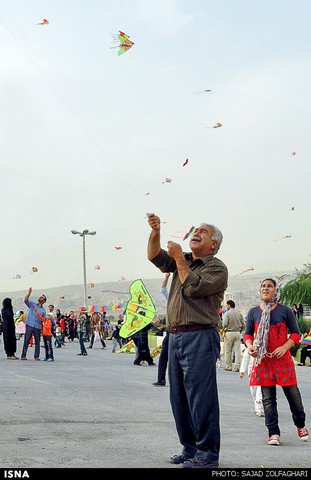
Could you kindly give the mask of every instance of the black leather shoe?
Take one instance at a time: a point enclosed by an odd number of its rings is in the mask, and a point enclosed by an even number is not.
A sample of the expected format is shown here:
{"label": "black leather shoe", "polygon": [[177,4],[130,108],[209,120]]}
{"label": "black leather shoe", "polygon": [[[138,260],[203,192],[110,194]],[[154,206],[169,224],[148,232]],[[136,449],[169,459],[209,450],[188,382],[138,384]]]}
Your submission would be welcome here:
{"label": "black leather shoe", "polygon": [[186,458],[183,454],[179,455],[174,455],[174,456],[170,458],[170,463],[175,464],[182,464],[187,460],[187,456]]}
{"label": "black leather shoe", "polygon": [[216,469],[220,466],[219,465],[218,461],[209,462],[205,460],[197,459],[195,456],[194,458],[188,459],[187,459],[182,463],[182,467],[187,468],[205,468]]}
{"label": "black leather shoe", "polygon": [[165,381],[163,382],[156,382],[152,384],[155,386],[165,386],[166,385]]}

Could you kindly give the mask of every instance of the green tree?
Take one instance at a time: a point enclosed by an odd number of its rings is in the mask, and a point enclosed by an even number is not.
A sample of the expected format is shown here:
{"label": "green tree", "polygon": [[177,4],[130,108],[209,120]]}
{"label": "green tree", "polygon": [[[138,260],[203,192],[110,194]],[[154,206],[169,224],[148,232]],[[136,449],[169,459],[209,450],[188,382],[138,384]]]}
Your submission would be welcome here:
{"label": "green tree", "polygon": [[309,264],[304,264],[303,268],[300,272],[297,268],[296,270],[295,277],[287,282],[284,286],[281,286],[281,283],[286,279],[287,275],[283,275],[282,277],[278,278],[280,285],[280,302],[286,304],[290,306],[301,303],[307,305],[311,306],[311,263],[307,263]]}

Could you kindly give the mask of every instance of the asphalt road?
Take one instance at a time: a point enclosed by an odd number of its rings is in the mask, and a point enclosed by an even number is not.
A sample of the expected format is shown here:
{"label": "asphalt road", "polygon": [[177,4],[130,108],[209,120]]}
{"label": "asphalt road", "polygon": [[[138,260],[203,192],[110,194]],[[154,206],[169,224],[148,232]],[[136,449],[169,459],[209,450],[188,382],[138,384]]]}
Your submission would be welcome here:
{"label": "asphalt road", "polygon": [[[181,452],[169,403],[169,387],[154,387],[151,383],[157,380],[157,367],[133,365],[134,354],[111,354],[112,342],[107,340],[107,350],[102,350],[98,342],[86,357],[79,356],[79,343],[66,343],[66,348],[55,349],[55,363],[37,362],[33,359],[34,348],[29,348],[27,361],[7,360],[0,342],[0,398],[1,402],[0,419],[0,468],[8,469],[47,468],[66,469],[143,468],[185,470],[181,467],[169,464],[169,457]],[[247,379],[240,380],[238,373],[228,372],[218,367],[218,381],[221,410],[221,439],[220,468],[226,469],[249,468],[309,468],[311,442],[303,443],[299,441],[283,391],[278,388],[278,403],[282,444],[278,447],[267,445],[267,432],[263,419],[255,416]],[[307,426],[311,426],[310,416],[311,394],[311,367],[297,367],[299,384],[307,416]],[[18,355],[20,356],[22,341],[18,341]],[[41,348],[41,359],[45,356]]]}

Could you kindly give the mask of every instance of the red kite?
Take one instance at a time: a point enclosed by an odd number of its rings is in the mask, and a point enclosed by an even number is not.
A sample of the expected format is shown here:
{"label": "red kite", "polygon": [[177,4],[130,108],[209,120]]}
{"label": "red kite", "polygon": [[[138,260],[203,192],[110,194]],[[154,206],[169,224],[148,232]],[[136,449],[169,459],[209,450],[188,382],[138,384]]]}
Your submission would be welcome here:
{"label": "red kite", "polygon": [[45,25],[49,24],[49,21],[48,20],[43,18],[43,21],[42,22],[35,24],[38,25]]}

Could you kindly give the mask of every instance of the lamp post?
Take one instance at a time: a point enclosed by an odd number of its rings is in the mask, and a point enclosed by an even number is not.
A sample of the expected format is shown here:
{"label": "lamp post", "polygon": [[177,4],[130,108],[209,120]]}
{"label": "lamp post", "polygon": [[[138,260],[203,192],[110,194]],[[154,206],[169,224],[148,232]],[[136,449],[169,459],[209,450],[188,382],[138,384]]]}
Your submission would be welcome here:
{"label": "lamp post", "polygon": [[76,234],[80,235],[83,239],[83,269],[84,289],[84,307],[87,308],[87,293],[86,274],[86,264],[85,245],[85,237],[86,235],[90,235],[94,236],[96,233],[96,231],[88,232],[90,231],[86,229],[81,232],[75,230],[71,230],[71,233],[75,235]]}

